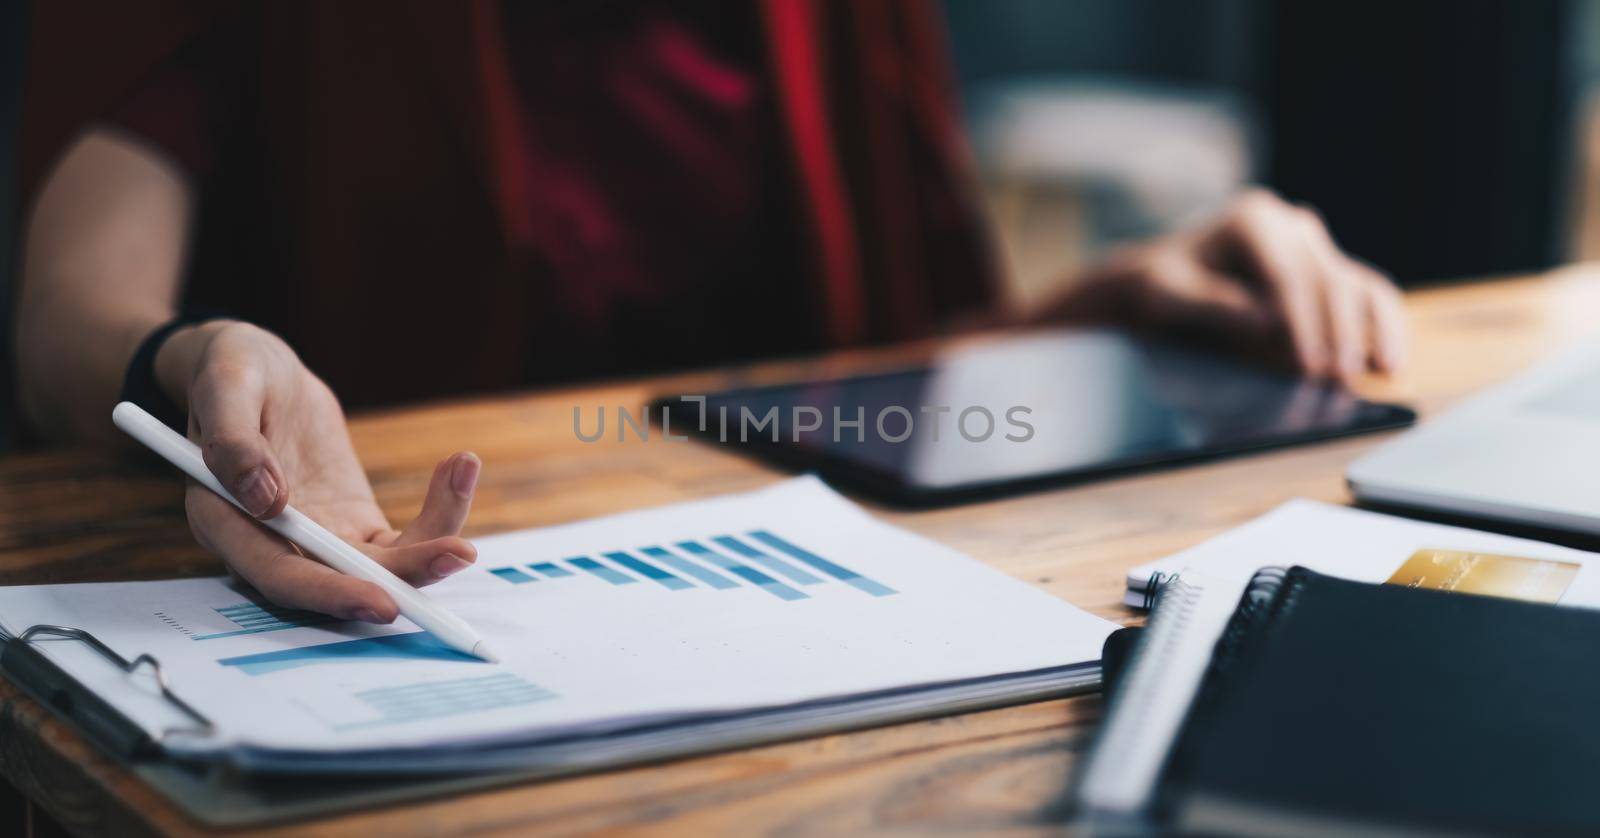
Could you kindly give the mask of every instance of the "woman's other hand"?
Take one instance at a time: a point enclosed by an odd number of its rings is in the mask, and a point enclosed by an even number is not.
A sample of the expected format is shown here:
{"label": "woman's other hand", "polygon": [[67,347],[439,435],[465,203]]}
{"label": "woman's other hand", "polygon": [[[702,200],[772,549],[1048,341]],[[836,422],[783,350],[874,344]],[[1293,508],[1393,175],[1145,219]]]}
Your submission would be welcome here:
{"label": "woman's other hand", "polygon": [[1339,249],[1318,214],[1258,189],[1239,198],[1225,211],[1205,226],[1121,249],[1089,271],[1054,310],[1055,317],[1071,320],[1113,321],[1145,329],[1196,333],[1243,350],[1266,351],[1282,356],[1307,375],[1350,380],[1369,370],[1392,373],[1406,361],[1407,329],[1400,294],[1387,277]]}

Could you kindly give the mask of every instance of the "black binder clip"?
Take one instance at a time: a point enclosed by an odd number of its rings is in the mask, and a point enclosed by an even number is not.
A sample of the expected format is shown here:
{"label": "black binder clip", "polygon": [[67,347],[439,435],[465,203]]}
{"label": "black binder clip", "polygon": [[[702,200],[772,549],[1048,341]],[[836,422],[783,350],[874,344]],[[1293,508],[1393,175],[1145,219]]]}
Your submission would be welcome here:
{"label": "black binder clip", "polygon": [[[84,629],[40,623],[13,637],[0,636],[5,642],[0,654],[0,666],[11,680],[44,704],[86,729],[87,733],[115,750],[131,756],[142,756],[174,735],[210,736],[217,730],[212,722],[172,690],[158,659],[149,654],[140,654],[130,661]],[[194,722],[192,726],[168,727],[154,739],[100,697],[82,686],[34,648],[32,641],[40,636],[80,641],[127,674],[134,674],[143,667],[149,668],[161,697]]]}

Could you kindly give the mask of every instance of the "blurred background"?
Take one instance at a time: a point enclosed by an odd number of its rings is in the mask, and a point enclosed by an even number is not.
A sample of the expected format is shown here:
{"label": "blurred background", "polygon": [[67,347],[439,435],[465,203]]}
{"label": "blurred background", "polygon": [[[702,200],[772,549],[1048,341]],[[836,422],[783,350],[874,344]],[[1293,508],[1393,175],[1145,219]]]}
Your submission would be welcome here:
{"label": "blurred background", "polygon": [[[1393,274],[1404,286],[1529,270],[1600,253],[1600,0],[1297,0],[928,0],[942,2],[988,205],[1017,294],[1026,297],[1049,276],[1123,241],[1178,227],[1222,204],[1249,183],[1263,183],[1319,209],[1344,247]],[[0,0],[0,330],[8,330],[20,200],[14,192],[14,152],[26,26],[23,0]],[[5,446],[12,411],[0,404],[0,449]],[[0,372],[9,375],[10,338],[1,333]]]}
{"label": "blurred background", "polygon": [[950,35],[989,204],[1019,293],[1038,287],[1044,272],[1084,260],[1116,242],[1170,229],[1216,208],[1248,183],[1262,183],[1318,209],[1345,247],[1409,285],[1538,269],[1600,253],[1595,164],[1600,141],[1593,105],[1600,75],[1600,3],[1595,0],[1452,0],[1271,2],[1267,0],[945,0]]}

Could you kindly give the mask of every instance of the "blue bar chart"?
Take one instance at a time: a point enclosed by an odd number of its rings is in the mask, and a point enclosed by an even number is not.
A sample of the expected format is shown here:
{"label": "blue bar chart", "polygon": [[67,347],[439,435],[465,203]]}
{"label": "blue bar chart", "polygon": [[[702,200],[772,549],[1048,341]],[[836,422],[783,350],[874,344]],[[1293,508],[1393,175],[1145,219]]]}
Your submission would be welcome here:
{"label": "blue bar chart", "polygon": [[509,707],[522,706],[557,698],[557,694],[510,673],[427,682],[357,691],[353,695],[376,713],[376,718],[338,725],[339,731],[407,723],[460,715],[475,714]]}
{"label": "blue bar chart", "polygon": [[516,568],[495,568],[489,572],[504,580],[516,584],[521,584],[535,581],[536,578]]}
{"label": "blue bar chart", "polygon": [[808,598],[807,595],[763,573],[729,558],[694,541],[678,542],[678,547],[696,558],[710,563],[736,576],[781,599],[788,601]]}
{"label": "blue bar chart", "polygon": [[768,530],[751,530],[743,535],[719,534],[662,545],[597,551],[593,556],[573,556],[554,561],[539,561],[516,567],[493,568],[489,572],[509,584],[520,585],[537,580],[594,579],[616,587],[646,581],[671,591],[756,589],[783,601],[792,602],[812,598],[804,589],[838,583],[877,598],[896,594],[897,590]]}
{"label": "blue bar chart", "polygon": [[821,579],[789,563],[755,549],[743,542],[730,536],[719,536],[713,539],[715,543],[744,558],[749,559],[785,577],[791,581],[803,585],[821,584]]}
{"label": "blue bar chart", "polygon": [[575,557],[565,560],[571,565],[613,585],[625,585],[634,583],[638,579],[619,572],[613,568],[602,564],[588,557]]}
{"label": "blue bar chart", "polygon": [[691,584],[655,566],[634,557],[625,552],[613,551],[604,554],[605,558],[609,559],[671,590],[679,590],[692,587]]}
{"label": "blue bar chart", "polygon": [[673,568],[713,589],[729,589],[739,587],[738,583],[689,560],[660,547],[644,547],[639,551],[652,559]]}
{"label": "blue bar chart", "polygon": [[750,532],[751,537],[776,550],[784,553],[838,580],[876,597],[886,596],[895,593],[893,589],[795,545],[765,530]]}
{"label": "blue bar chart", "polygon": [[323,625],[339,621],[334,617],[314,612],[263,606],[252,602],[243,602],[237,604],[211,609],[238,627],[235,629],[192,636],[193,640],[199,641],[278,631],[307,626]]}

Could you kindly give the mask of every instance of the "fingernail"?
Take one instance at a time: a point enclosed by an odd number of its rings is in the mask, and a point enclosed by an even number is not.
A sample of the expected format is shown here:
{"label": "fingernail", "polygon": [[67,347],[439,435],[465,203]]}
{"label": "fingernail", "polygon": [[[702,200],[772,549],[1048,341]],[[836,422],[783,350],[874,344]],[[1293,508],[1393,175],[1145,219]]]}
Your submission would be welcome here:
{"label": "fingernail", "polygon": [[470,566],[470,562],[452,554],[445,554],[434,559],[430,565],[430,569],[436,578],[444,578],[456,573]]}
{"label": "fingernail", "polygon": [[460,457],[453,467],[451,485],[454,491],[462,497],[470,496],[474,490],[481,468],[481,461],[474,455],[469,454]]}
{"label": "fingernail", "polygon": [[271,509],[277,498],[278,488],[271,474],[263,467],[258,466],[246,474],[239,484],[236,497],[252,516],[260,517]]}
{"label": "fingernail", "polygon": [[381,625],[385,623],[376,612],[366,608],[357,608],[352,614],[353,618],[360,621],[368,623]]}

